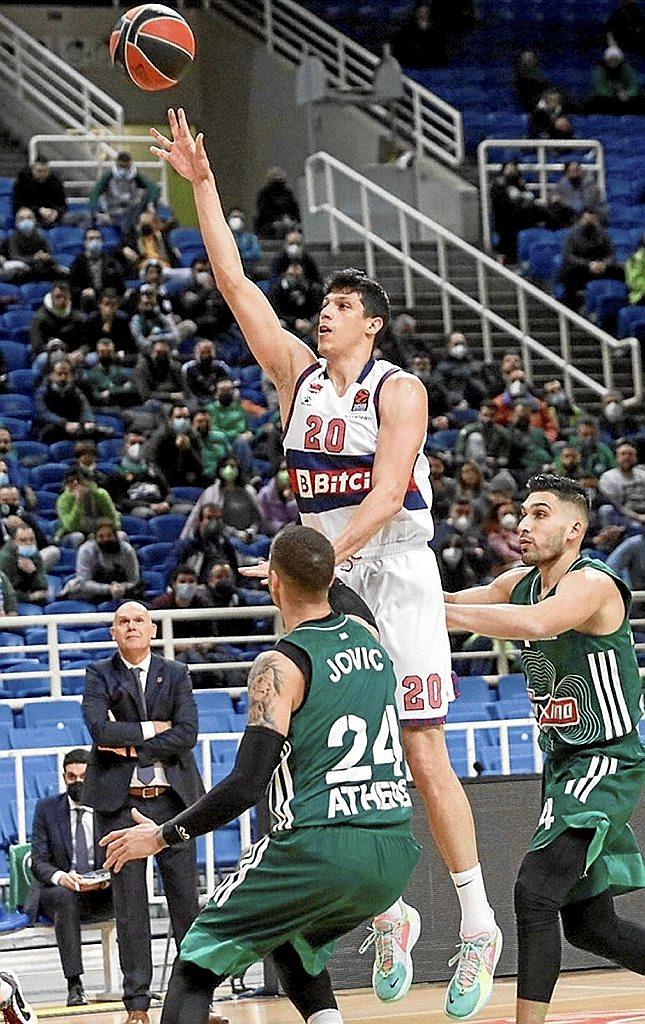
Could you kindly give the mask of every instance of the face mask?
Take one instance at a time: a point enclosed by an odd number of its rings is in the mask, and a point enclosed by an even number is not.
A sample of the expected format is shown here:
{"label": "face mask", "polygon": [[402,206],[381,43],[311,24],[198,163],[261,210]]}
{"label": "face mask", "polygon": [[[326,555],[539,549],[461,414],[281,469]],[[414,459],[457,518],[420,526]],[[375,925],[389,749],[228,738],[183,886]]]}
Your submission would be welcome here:
{"label": "face mask", "polygon": [[230,465],[226,465],[221,469],[220,474],[221,479],[226,482],[230,482],[236,480],[238,476],[238,469],[234,466]]}
{"label": "face mask", "polygon": [[278,488],[281,489],[289,485],[290,481],[289,479],[289,475],[287,470],[280,470],[276,475],[276,483]]}
{"label": "face mask", "polygon": [[206,369],[210,369],[212,366],[213,360],[212,356],[208,355],[206,356],[201,356],[198,361],[199,367]]}
{"label": "face mask", "polygon": [[220,599],[228,602],[234,594],[234,586],[229,581],[219,581],[211,588],[214,596]]}
{"label": "face mask", "polygon": [[210,283],[210,279],[211,275],[207,272],[197,272],[195,275],[195,280],[197,285],[202,286],[206,286]]}
{"label": "face mask", "polygon": [[139,461],[141,454],[141,443],[134,443],[127,447],[126,452],[127,457],[134,461]]}
{"label": "face mask", "polygon": [[244,222],[241,217],[234,216],[229,218],[228,223],[231,231],[236,232],[241,232],[244,227]]}
{"label": "face mask", "polygon": [[120,548],[119,542],[116,538],[115,540],[97,541],[98,546],[101,551],[105,553],[116,554]]}
{"label": "face mask", "polygon": [[516,530],[518,523],[518,521],[515,515],[511,513],[507,513],[502,516],[500,522],[501,526],[507,529],[512,530]]}
{"label": "face mask", "polygon": [[158,355],[154,357],[154,364],[163,369],[168,367],[170,361],[168,356],[164,355]]}
{"label": "face mask", "polygon": [[32,558],[36,554],[37,550],[37,546],[34,544],[27,545],[18,545],[18,554],[22,557]]}
{"label": "face mask", "polygon": [[72,801],[79,804],[83,802],[84,788],[84,782],[80,781],[67,784],[67,794]]}
{"label": "face mask", "polygon": [[221,531],[221,526],[219,520],[209,520],[204,526],[202,530],[202,535],[205,540],[208,541],[216,540],[219,536]]}
{"label": "face mask", "polygon": [[567,402],[567,397],[565,392],[556,392],[550,396],[549,400],[549,404],[555,407],[559,408],[564,406]]}
{"label": "face mask", "polygon": [[467,531],[471,524],[471,520],[469,516],[462,515],[456,518],[453,524],[456,530],[463,533]]}
{"label": "face mask", "polygon": [[22,233],[28,233],[34,230],[35,226],[35,222],[27,217],[16,222],[16,226],[18,230]]}
{"label": "face mask", "polygon": [[71,389],[71,384],[68,382],[60,382],[56,381],[52,382],[52,386],[55,391],[60,394],[64,394]]}
{"label": "face mask", "polygon": [[179,434],[186,434],[190,427],[190,420],[186,417],[181,417],[171,420],[171,425],[173,430],[175,430]]}
{"label": "face mask", "polygon": [[302,248],[298,243],[293,243],[286,246],[286,252],[289,257],[294,258],[300,257],[302,254]]}
{"label": "face mask", "polygon": [[511,396],[516,397],[522,394],[524,390],[524,383],[519,380],[514,380],[509,384],[508,391]]}
{"label": "face mask", "polygon": [[617,402],[609,402],[605,408],[605,417],[611,422],[615,422],[621,419],[623,411],[621,405]]}
{"label": "face mask", "polygon": [[442,557],[443,559],[449,567],[455,567],[461,560],[463,556],[463,552],[460,548],[448,547],[442,551]]}
{"label": "face mask", "polygon": [[87,255],[92,256],[96,256],[102,252],[102,241],[99,239],[90,239],[85,244],[85,251]]}
{"label": "face mask", "polygon": [[7,486],[9,483],[9,478],[7,473],[3,471],[4,472],[0,472],[0,486]]}
{"label": "face mask", "polygon": [[182,601],[191,601],[195,595],[198,586],[194,583],[184,582],[176,584],[175,590],[177,598]]}
{"label": "face mask", "polygon": [[133,179],[136,175],[136,169],[133,165],[126,167],[115,166],[113,170],[114,177],[120,180],[126,180]]}
{"label": "face mask", "polygon": [[7,517],[13,515],[20,514],[20,506],[16,504],[2,503],[0,506],[0,511],[3,517]]}
{"label": "face mask", "polygon": [[220,395],[219,400],[219,404],[224,407],[230,407],[233,402],[233,394],[230,392],[225,392]]}
{"label": "face mask", "polygon": [[113,363],[113,357],[110,355],[100,357],[99,361],[100,365],[104,367],[110,367]]}
{"label": "face mask", "polygon": [[450,354],[455,358],[459,360],[463,359],[467,353],[467,347],[463,344],[457,344],[450,349]]}

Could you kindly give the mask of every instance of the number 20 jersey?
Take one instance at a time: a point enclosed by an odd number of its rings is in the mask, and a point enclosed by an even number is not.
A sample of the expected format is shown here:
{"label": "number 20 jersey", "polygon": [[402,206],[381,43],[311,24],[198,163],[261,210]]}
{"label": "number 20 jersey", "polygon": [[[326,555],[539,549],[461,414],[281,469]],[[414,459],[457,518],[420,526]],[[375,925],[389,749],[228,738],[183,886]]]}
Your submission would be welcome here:
{"label": "number 20 jersey", "polygon": [[[370,360],[343,396],[339,396],[327,373],[325,360],[321,359],[304,371],[296,383],[292,404],[283,435],[285,454],[291,484],[303,524],[315,528],[332,540],[338,536],[373,486],[372,480],[379,425],[379,398],[382,386],[391,376],[411,376],[385,360]],[[425,544],[433,538],[432,499],[428,460],[420,446],[410,477],[401,510],[356,554],[375,557],[401,545]]]}

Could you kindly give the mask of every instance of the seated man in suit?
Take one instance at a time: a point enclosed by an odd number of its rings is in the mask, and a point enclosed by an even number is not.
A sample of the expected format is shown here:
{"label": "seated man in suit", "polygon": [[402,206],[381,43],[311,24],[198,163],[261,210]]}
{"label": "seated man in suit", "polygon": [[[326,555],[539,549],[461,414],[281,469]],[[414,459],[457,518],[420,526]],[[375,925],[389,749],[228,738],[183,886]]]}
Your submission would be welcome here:
{"label": "seated man in suit", "polygon": [[53,920],[63,971],[68,983],[68,1007],[88,1004],[82,983],[81,920],[106,920],[113,916],[111,889],[104,883],[87,884],[82,880],[85,873],[102,868],[106,852],[97,844],[100,837],[96,828],[93,810],[84,804],[84,782],[89,754],[83,748],[66,752],[63,763],[63,778],[66,789],[65,793],[40,800],[36,806],[32,835],[32,872],[34,877],[28,907],[34,921],[40,913]]}

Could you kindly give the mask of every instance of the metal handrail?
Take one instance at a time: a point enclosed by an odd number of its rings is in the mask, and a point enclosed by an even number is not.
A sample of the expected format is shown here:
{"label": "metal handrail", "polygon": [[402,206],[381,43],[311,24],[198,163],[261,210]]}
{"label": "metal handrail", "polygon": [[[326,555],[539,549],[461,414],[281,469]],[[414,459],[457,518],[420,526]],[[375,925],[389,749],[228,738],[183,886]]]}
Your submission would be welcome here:
{"label": "metal handrail", "polygon": [[[412,307],[415,302],[414,274],[440,289],[443,329],[446,334],[453,330],[453,303],[476,313],[480,318],[484,358],[488,363],[493,357],[491,328],[501,331],[521,347],[527,378],[532,379],[532,357],[537,356],[551,363],[562,376],[567,394],[573,400],[573,381],[600,396],[613,387],[613,359],[630,352],[633,394],[625,398],[625,406],[639,405],[643,395],[643,387],[640,346],[636,338],[617,340],[537,287],[498,263],[494,259],[327,153],[319,152],[309,157],[305,165],[308,211],[312,214],[323,213],[327,215],[331,249],[334,254],[340,253],[340,224],[363,240],[367,274],[375,277],[375,250],[385,252],[401,264],[406,305]],[[572,328],[597,342],[602,356],[602,383],[576,367],[572,350]],[[538,341],[530,332],[529,298],[534,305],[554,313],[553,333],[559,344],[559,353]],[[452,252],[471,260],[477,273],[476,295],[471,295],[450,280],[448,257]],[[488,283],[495,280],[508,282],[515,293],[516,323],[494,308]],[[398,223],[398,245],[388,241],[372,229],[375,203]],[[357,186],[359,220],[344,211],[337,199],[337,180]],[[437,271],[422,263],[423,255],[412,256],[411,239],[432,237],[437,249]],[[318,197],[317,179],[322,179],[322,198]]]}
{"label": "metal handrail", "polygon": [[[168,167],[164,159],[152,157],[148,150],[151,139],[149,135],[135,135],[113,134],[106,136],[97,136],[93,134],[72,135],[64,134],[43,134],[31,136],[29,143],[29,158],[31,163],[38,154],[47,155],[48,150],[56,153],[49,160],[52,169],[61,171],[67,197],[70,202],[85,202],[99,174],[109,167],[109,163],[114,160],[119,150],[138,144],[145,144],[147,153],[145,159],[136,159],[137,168],[148,173],[152,172],[160,187],[161,202],[168,203]],[[93,172],[86,180],[65,176],[65,170],[86,169]],[[95,148],[98,152],[94,160],[89,156]],[[69,149],[70,155],[66,157],[60,155]],[[80,153],[84,154],[82,158],[71,155]],[[74,190],[81,191],[85,194],[75,194]]]}
{"label": "metal handrail", "polygon": [[[225,16],[266,43],[267,49],[298,65],[306,55],[315,55],[323,61],[332,85],[342,90],[371,88],[375,69],[380,62],[377,56],[291,0],[203,0],[203,6]],[[378,104],[371,108],[371,114],[392,127],[415,148],[416,154],[435,158],[452,167],[458,167],[464,160],[464,145],[462,116],[460,111],[407,76],[403,76],[404,97],[394,103],[394,120],[392,125],[391,114]]]}
{"label": "metal handrail", "polygon": [[12,86],[16,96],[34,106],[37,111],[47,110],[49,117],[58,122],[62,129],[84,131],[123,132],[124,115],[122,106],[106,93],[2,14],[0,14],[0,77]]}
{"label": "metal handrail", "polygon": [[[539,177],[537,182],[527,181],[527,187],[536,193],[541,202],[546,203],[556,182],[550,180],[550,173],[563,174],[565,165],[563,160],[553,158],[552,154],[566,153],[569,161],[570,154],[579,152],[584,158],[584,170],[594,173],[602,196],[606,197],[606,180],[604,148],[598,140],[504,139],[494,139],[482,140],[477,149],[483,238],[486,249],[491,249],[492,219],[490,193],[490,177],[501,170],[502,164],[499,160],[491,161],[489,155],[492,150],[509,149],[533,152],[537,158],[536,162],[519,163],[521,172],[531,172]],[[586,159],[593,153],[593,159]]]}

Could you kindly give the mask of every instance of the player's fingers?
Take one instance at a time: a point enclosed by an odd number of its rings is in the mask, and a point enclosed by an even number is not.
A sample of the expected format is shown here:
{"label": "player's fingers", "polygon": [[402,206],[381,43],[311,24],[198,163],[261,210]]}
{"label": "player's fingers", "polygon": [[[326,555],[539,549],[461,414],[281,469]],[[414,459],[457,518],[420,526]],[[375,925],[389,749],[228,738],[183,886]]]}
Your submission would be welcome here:
{"label": "player's fingers", "polygon": [[196,138],[195,143],[196,141],[196,147],[200,154],[204,152],[204,138],[203,133],[199,133]]}
{"label": "player's fingers", "polygon": [[149,131],[151,135],[155,138],[161,147],[162,148],[170,150],[172,147],[172,142],[165,136],[155,128],[151,127]]}
{"label": "player's fingers", "polygon": [[163,149],[161,149],[155,146],[151,146],[150,149],[151,154],[164,160],[169,163],[172,162],[170,153]]}
{"label": "player's fingers", "polygon": [[173,139],[176,139],[178,134],[178,126],[177,117],[175,112],[173,108],[169,108],[167,113]]}
{"label": "player's fingers", "polygon": [[185,112],[183,108],[179,108],[178,113],[178,119],[180,127],[182,131],[189,135],[190,131],[187,120]]}

